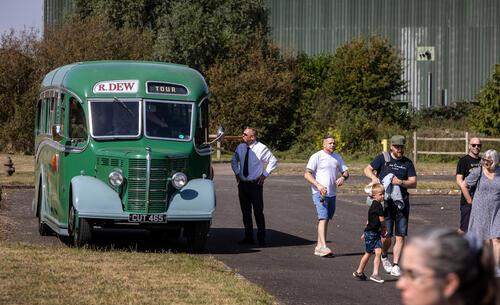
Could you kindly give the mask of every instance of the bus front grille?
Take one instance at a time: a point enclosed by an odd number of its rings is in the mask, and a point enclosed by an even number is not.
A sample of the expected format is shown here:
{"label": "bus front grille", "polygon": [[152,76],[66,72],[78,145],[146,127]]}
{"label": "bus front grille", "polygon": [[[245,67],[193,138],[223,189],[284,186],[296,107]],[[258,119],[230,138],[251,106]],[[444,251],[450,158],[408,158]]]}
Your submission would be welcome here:
{"label": "bus front grille", "polygon": [[[169,182],[169,179],[174,172],[179,171],[185,172],[187,165],[187,159],[152,159],[151,161],[149,190],[147,187],[147,161],[144,159],[129,159],[129,163],[127,187],[127,202],[125,208],[128,212],[151,213],[161,213],[166,211],[169,196],[175,191]],[[149,196],[149,203],[147,200]]]}

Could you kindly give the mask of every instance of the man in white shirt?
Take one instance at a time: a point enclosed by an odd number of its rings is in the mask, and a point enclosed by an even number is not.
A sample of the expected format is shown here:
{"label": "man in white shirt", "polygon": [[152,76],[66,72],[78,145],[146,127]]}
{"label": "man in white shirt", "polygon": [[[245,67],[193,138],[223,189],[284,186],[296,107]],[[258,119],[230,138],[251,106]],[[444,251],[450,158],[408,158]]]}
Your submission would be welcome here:
{"label": "man in white shirt", "polygon": [[323,149],[317,152],[311,156],[306,166],[304,177],[311,185],[313,203],[315,204],[318,217],[317,238],[317,244],[314,251],[315,255],[323,257],[332,255],[331,249],[327,247],[326,242],[327,229],[328,223],[335,213],[336,191],[337,186],[341,186],[349,176],[348,168],[347,167],[339,154],[334,152],[336,146],[335,139],[329,135],[325,135],[323,141]]}
{"label": "man in white shirt", "polygon": [[240,205],[243,217],[243,221],[245,228],[245,238],[238,243],[243,244],[254,244],[252,214],[252,207],[254,213],[256,225],[258,230],[257,235],[259,246],[266,247],[265,234],[265,220],[263,212],[263,185],[265,180],[277,166],[277,160],[267,146],[257,140],[257,133],[254,128],[246,127],[243,133],[243,141],[245,142],[238,145],[231,161],[231,166],[236,178],[238,185],[238,190]]}

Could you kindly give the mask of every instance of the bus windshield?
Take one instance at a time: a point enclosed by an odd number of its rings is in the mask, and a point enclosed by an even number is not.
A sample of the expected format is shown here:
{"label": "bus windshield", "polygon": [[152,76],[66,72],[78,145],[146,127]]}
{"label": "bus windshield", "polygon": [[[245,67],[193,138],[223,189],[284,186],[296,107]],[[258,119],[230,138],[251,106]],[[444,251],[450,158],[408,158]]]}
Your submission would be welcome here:
{"label": "bus windshield", "polygon": [[182,140],[189,140],[191,139],[192,103],[182,102],[160,101],[145,101],[145,136],[151,138],[164,138]]}
{"label": "bus windshield", "polygon": [[98,138],[137,137],[140,135],[139,124],[140,120],[139,113],[139,101],[123,101],[115,98],[113,101],[91,101],[90,104],[91,111],[90,111],[92,126],[91,124],[92,136]]}

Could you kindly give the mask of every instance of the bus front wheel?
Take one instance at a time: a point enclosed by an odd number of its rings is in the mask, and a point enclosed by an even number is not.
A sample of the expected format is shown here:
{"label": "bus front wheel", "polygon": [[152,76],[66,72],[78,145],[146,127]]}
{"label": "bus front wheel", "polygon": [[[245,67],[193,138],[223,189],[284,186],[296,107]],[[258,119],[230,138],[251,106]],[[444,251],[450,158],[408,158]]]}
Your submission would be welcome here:
{"label": "bus front wheel", "polygon": [[92,227],[89,221],[85,218],[79,218],[79,225],[80,226],[76,227],[76,214],[73,206],[71,206],[69,214],[69,233],[73,240],[73,245],[76,247],[82,247],[90,243],[92,238]]}

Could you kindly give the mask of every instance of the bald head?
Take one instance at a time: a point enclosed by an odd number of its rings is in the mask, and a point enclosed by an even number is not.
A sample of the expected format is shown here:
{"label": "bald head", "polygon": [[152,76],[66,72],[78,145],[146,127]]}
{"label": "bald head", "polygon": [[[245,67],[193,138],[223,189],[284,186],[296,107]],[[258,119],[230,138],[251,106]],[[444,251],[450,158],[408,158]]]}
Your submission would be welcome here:
{"label": "bald head", "polygon": [[481,142],[479,138],[475,137],[473,138],[471,138],[469,144],[469,155],[474,158],[478,158],[481,148]]}

